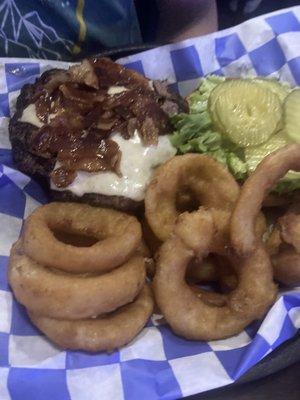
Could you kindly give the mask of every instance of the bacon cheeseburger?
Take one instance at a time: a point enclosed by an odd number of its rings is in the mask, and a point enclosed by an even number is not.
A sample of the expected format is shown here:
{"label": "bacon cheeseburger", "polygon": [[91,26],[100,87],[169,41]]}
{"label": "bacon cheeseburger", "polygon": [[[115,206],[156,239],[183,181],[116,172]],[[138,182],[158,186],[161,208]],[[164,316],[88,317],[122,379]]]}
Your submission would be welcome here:
{"label": "bacon cheeseburger", "polygon": [[33,84],[25,85],[22,89],[17,101],[16,112],[10,122],[9,129],[14,161],[21,171],[35,178],[46,180],[49,184],[53,197],[59,200],[78,201],[125,210],[133,210],[143,204],[146,187],[150,180],[155,168],[176,154],[176,149],[171,145],[168,135],[171,131],[169,116],[179,112],[187,112],[187,103],[176,94],[170,92],[165,83],[160,81],[150,81],[138,73],[125,68],[106,58],[96,58],[87,60],[66,70],[54,69],[46,72]]}

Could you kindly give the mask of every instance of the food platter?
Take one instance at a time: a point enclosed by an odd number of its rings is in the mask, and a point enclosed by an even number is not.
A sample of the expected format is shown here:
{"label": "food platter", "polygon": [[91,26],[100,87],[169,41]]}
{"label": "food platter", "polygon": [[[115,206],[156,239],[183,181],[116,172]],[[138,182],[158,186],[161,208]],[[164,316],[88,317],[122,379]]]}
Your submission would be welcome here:
{"label": "food platter", "polygon": [[[254,366],[237,381],[232,384],[233,386],[258,380],[282,370],[299,361],[300,361],[300,354],[299,350],[300,346],[300,333],[293,338],[284,343],[270,354],[265,357],[264,359]],[[121,57],[125,57],[143,51],[155,48],[157,46],[151,45],[139,45],[141,46],[129,47],[122,47],[96,54],[99,56],[108,56],[115,60]]]}
{"label": "food platter", "polygon": [[288,367],[300,361],[299,351],[300,341],[300,336],[299,334],[285,343],[284,343],[277,349],[256,365],[249,371],[243,376],[240,379],[236,384],[240,384],[253,381],[264,378]]}
{"label": "food platter", "polygon": [[[5,204],[3,210],[25,218],[21,240],[12,248],[9,265],[9,282],[17,300],[27,308],[30,319],[50,340],[38,355],[43,360],[45,348],[69,359],[77,358],[76,349],[96,352],[118,348],[112,355],[101,353],[105,367],[97,361],[95,367],[105,371],[111,368],[111,361],[118,359],[114,366],[121,369],[123,386],[128,384],[128,374],[140,375],[149,366],[154,369],[164,365],[169,371],[167,387],[159,386],[159,390],[167,390],[172,398],[198,393],[229,384],[258,379],[267,371],[271,373],[294,360],[293,344],[299,344],[297,335],[281,349],[280,345],[297,333],[297,290],[283,285],[279,297],[273,279],[273,268],[282,250],[298,256],[298,243],[294,231],[297,227],[298,210],[292,208],[274,224],[268,225],[260,210],[270,185],[285,177],[278,190],[297,190],[297,175],[285,176],[290,169],[299,170],[297,137],[293,107],[299,107],[298,98],[292,99],[288,121],[292,127],[283,133],[279,129],[287,126],[282,113],[293,88],[276,81],[237,75],[234,79],[208,75],[187,91],[186,80],[190,73],[177,70],[186,65],[186,58],[179,62],[179,56],[191,57],[184,49],[171,46],[150,50],[141,62],[135,52],[146,48],[117,49],[109,54],[112,58],[125,57],[121,61],[128,69],[104,59],[93,58],[66,69],[47,72],[34,84],[23,87],[9,128],[15,165],[9,161],[9,151],[1,153],[4,179],[21,189],[27,204],[21,216],[18,204]],[[127,155],[143,160],[147,148],[156,156],[154,178],[144,173],[128,186],[130,176],[124,168]],[[168,48],[178,83],[167,86],[161,80],[171,77],[165,71],[149,72],[149,59]],[[12,322],[23,318],[22,327],[7,333],[10,342],[27,330],[32,333],[32,342],[45,341],[30,323],[22,309],[16,315],[17,302],[13,299]],[[110,212],[99,207],[100,219],[90,205],[58,202],[35,208],[46,200],[38,194],[34,181],[16,171],[16,165],[19,170],[42,183],[52,198],[113,208]],[[15,360],[9,373],[13,377],[15,367],[42,368],[29,353],[20,360],[18,343],[14,349],[10,344],[7,360]],[[158,307],[145,329],[141,331],[153,309],[153,301],[145,281],[145,273],[152,284]],[[297,286],[298,272],[289,276],[284,272],[276,275],[277,281]],[[278,194],[264,203],[264,213],[270,202],[287,210],[284,195]],[[197,369],[218,371],[207,380],[197,381]],[[18,238],[18,228],[14,226],[4,250],[7,258],[12,242]],[[115,320],[123,328],[106,339],[104,333]],[[91,368],[92,358],[86,354],[79,358],[76,370],[85,363]],[[60,365],[51,357],[41,363],[57,369]],[[280,131],[280,139],[269,148],[268,142]],[[152,390],[148,379],[140,389],[146,393]],[[185,100],[171,91],[177,88],[184,95],[191,93]],[[153,383],[162,376],[151,372],[148,378]],[[5,72],[13,76],[17,70],[8,65]],[[269,170],[274,170],[274,180],[265,179]],[[131,191],[136,182],[145,189]],[[254,321],[268,315],[261,325]],[[122,272],[121,277],[114,282],[113,275]],[[93,302],[93,297],[99,290],[99,301]],[[66,363],[67,375],[71,375],[70,364]],[[95,193],[102,196],[86,197],[82,195]],[[39,292],[40,304],[33,301]],[[80,296],[76,299],[76,287],[80,288]],[[244,235],[243,219],[248,223]],[[73,390],[73,383],[67,382],[68,389]],[[150,81],[144,78],[141,72],[151,77]],[[47,70],[56,65],[50,61]],[[109,385],[110,392],[119,389]],[[43,71],[46,62],[39,62]],[[176,303],[176,312],[169,307]],[[244,210],[251,211],[245,219]],[[105,177],[107,183],[98,186]],[[140,208],[145,197],[145,209]],[[274,116],[268,113],[275,107]],[[106,281],[105,290],[99,288]],[[200,282],[211,282],[204,287]],[[291,132],[291,141],[285,134]],[[27,193],[32,184],[35,189]],[[90,282],[90,292],[85,283]],[[134,366],[141,362],[141,369]]]}

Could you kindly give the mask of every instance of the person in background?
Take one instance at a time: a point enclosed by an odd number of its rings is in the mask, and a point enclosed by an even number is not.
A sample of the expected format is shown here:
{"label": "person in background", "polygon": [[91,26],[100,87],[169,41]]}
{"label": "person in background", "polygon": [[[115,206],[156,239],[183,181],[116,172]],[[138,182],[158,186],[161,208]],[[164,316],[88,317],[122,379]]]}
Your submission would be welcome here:
{"label": "person in background", "polygon": [[217,30],[219,21],[219,27],[223,28],[240,22],[256,14],[295,4],[293,0],[280,1],[276,2],[268,0],[135,0],[0,0],[0,57],[22,57],[74,61],[99,53],[104,50],[116,48],[141,45],[143,43],[160,45],[206,34]]}
{"label": "person in background", "polygon": [[[175,38],[179,40],[184,37],[210,32],[217,29],[217,14],[214,0],[164,0],[158,1],[130,0],[0,0],[0,57],[23,57],[53,59],[70,61],[83,58],[90,55],[99,53],[103,50],[126,46],[140,45],[144,42],[159,43],[167,42]],[[198,19],[197,28],[190,23],[193,19]]]}
{"label": "person in background", "polygon": [[291,7],[296,5],[300,5],[300,0],[276,0],[278,1],[270,0],[217,0],[218,13],[219,29],[224,29],[241,23],[248,19],[267,13],[284,8]]}

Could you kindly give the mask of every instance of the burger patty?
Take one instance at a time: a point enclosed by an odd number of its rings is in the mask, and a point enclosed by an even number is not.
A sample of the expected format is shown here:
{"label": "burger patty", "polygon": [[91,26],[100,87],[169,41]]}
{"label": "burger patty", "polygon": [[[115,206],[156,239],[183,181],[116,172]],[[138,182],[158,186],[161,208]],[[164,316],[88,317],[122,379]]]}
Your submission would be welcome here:
{"label": "burger patty", "polygon": [[[32,143],[40,133],[40,128],[36,126],[26,122],[19,121],[25,108],[30,104],[34,103],[49,81],[59,79],[59,75],[65,73],[65,70],[54,69],[45,72],[38,78],[34,84],[28,84],[24,85],[17,100],[16,107],[16,111],[9,124],[9,135],[12,146],[12,154],[13,160],[19,170],[46,185],[52,198],[62,201],[76,201],[98,206],[109,207],[125,211],[129,211],[133,212],[142,208],[144,201],[136,201],[132,199],[121,196],[115,196],[105,195],[98,193],[86,193],[80,197],[68,190],[50,190],[50,174],[54,169],[58,158],[53,154],[41,154],[37,151],[31,151]],[[167,118],[163,115],[168,115],[181,111],[186,111],[187,105],[185,101],[177,95],[170,92],[162,82],[154,82],[154,87],[155,95],[159,98],[160,118],[162,114],[164,119],[168,123]],[[136,82],[141,87],[149,85],[149,81],[145,78],[133,71],[126,70],[118,65],[115,70],[119,69],[124,81],[124,70],[125,70],[126,82]],[[141,128],[145,136],[145,140],[150,140],[150,145],[153,138],[148,135],[159,126],[157,123],[154,109],[153,119],[149,118]],[[125,104],[121,104],[118,111],[125,120],[130,113]],[[107,66],[117,65],[108,59],[103,59],[103,66],[100,58],[99,69],[103,68],[104,73]],[[112,73],[109,77],[113,86],[115,77]],[[85,79],[81,75],[79,79]],[[122,85],[122,83],[116,83],[116,85]],[[118,77],[115,72],[116,80]]]}
{"label": "burger patty", "polygon": [[56,201],[71,202],[75,202],[86,203],[90,205],[116,209],[121,211],[128,212],[137,213],[143,209],[143,201],[136,201],[132,199],[126,197],[120,196],[111,196],[95,193],[87,193],[82,196],[77,196],[69,190],[63,191],[59,191],[51,190],[52,199]]}
{"label": "burger patty", "polygon": [[44,159],[33,154],[28,151],[27,140],[37,129],[31,124],[18,121],[22,114],[23,109],[27,107],[26,99],[31,89],[31,85],[25,85],[22,89],[17,101],[16,113],[10,121],[9,128],[10,139],[12,146],[12,157],[15,164],[19,170],[35,179],[48,189],[51,198],[56,201],[69,202],[77,202],[84,203],[95,206],[99,206],[107,208],[113,208],[122,211],[126,211],[135,213],[143,209],[143,201],[136,201],[132,199],[121,196],[112,196],[95,193],[87,193],[82,196],[78,196],[68,190],[63,191],[51,190],[49,184],[49,176],[54,168],[55,163],[55,159]]}
{"label": "burger patty", "polygon": [[[55,159],[46,159],[38,156],[30,152],[28,144],[38,130],[37,127],[29,123],[19,121],[25,108],[30,104],[36,88],[37,84],[27,84],[22,87],[20,94],[17,99],[15,113],[9,123],[9,136],[12,147],[12,158],[18,169],[24,173],[36,179],[44,179],[48,178],[50,173],[54,169]],[[36,80],[42,83],[58,71],[56,68],[45,72]]]}

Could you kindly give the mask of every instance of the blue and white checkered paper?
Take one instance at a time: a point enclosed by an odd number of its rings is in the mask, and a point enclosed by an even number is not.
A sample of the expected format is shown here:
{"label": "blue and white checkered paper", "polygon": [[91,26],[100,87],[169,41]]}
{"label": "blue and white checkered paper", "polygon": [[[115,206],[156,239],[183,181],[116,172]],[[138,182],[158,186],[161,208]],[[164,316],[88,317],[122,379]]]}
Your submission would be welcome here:
{"label": "blue and white checkered paper", "polygon": [[[67,63],[22,59],[2,59],[0,67],[0,316],[0,400],[107,400],[176,399],[232,383],[279,345],[294,335],[300,327],[300,287],[282,293],[264,320],[253,324],[240,334],[230,339],[210,342],[197,342],[187,341],[174,335],[167,326],[156,325],[157,316],[153,316],[146,327],[134,341],[122,349],[111,354],[100,353],[91,355],[83,352],[62,351],[47,341],[29,321],[24,308],[15,301],[8,286],[6,274],[10,245],[17,240],[24,219],[40,203],[46,202],[47,198],[37,183],[16,170],[11,160],[7,128],[9,116],[14,112],[15,99],[24,83],[32,82],[43,70],[58,66],[66,68]],[[153,79],[168,79],[172,86],[184,95],[195,88],[201,76],[211,73],[230,75],[275,75],[292,84],[300,84],[300,6],[261,17],[225,31],[163,47],[123,59],[122,63],[143,73]]]}

